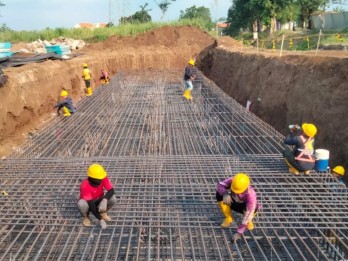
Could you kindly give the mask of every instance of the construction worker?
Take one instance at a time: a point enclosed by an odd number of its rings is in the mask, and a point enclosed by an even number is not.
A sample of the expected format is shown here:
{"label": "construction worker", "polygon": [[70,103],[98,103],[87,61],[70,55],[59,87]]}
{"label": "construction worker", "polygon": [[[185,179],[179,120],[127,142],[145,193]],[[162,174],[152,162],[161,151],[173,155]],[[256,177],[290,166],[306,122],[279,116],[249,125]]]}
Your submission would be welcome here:
{"label": "construction worker", "polygon": [[91,86],[91,73],[89,69],[87,64],[85,63],[84,62],[83,67],[82,78],[84,79],[86,87],[86,96],[91,96],[93,94]]}
{"label": "construction worker", "polygon": [[241,225],[237,229],[237,233],[234,237],[234,240],[238,239],[245,231],[246,229],[251,230],[254,228],[253,219],[256,213],[262,206],[257,202],[257,197],[256,193],[254,189],[250,184],[250,179],[248,175],[244,173],[239,173],[232,177],[218,183],[216,189],[216,199],[222,213],[225,217],[221,227],[226,228],[230,227],[233,221],[231,210],[245,215]]}
{"label": "construction worker", "polygon": [[345,170],[343,166],[337,166],[332,169],[331,173],[335,181],[337,181],[339,183],[336,190],[344,192],[346,188],[343,177],[345,173]]}
{"label": "construction worker", "polygon": [[191,91],[193,90],[193,86],[192,82],[195,78],[195,76],[193,73],[193,67],[195,63],[196,62],[192,59],[190,59],[185,69],[184,79],[185,85],[185,91],[183,95],[187,100],[192,100]]}
{"label": "construction worker", "polygon": [[[310,175],[310,171],[314,168],[315,164],[314,151],[314,137],[317,133],[317,129],[315,125],[310,123],[302,123],[302,129],[297,125],[290,125],[290,130],[289,134],[285,137],[284,143],[288,145],[293,145],[295,146],[292,152],[287,148],[283,153],[286,162],[289,167],[289,171],[295,175],[299,175],[300,172],[304,172],[306,175]],[[297,134],[299,130],[301,133]]]}
{"label": "construction worker", "polygon": [[[88,178],[82,181],[80,188],[80,199],[77,204],[80,212],[83,217],[83,225],[87,227],[91,227],[91,221],[89,217],[89,211],[97,218],[102,229],[106,228],[106,221],[111,221],[111,218],[107,215],[107,211],[116,204],[116,199],[114,195],[114,191],[113,186],[109,179],[105,170],[100,164],[92,164],[88,169],[87,174]],[[104,194],[104,188],[108,192]]]}
{"label": "construction worker", "polygon": [[110,79],[108,76],[108,74],[105,69],[102,69],[101,71],[101,75],[99,79],[102,85],[107,84],[109,83]]}
{"label": "construction worker", "polygon": [[62,110],[63,116],[67,117],[70,116],[76,112],[76,108],[73,104],[72,99],[68,97],[68,93],[66,90],[62,90],[60,94],[62,101],[58,102],[54,107],[55,108],[57,108],[58,116]]}

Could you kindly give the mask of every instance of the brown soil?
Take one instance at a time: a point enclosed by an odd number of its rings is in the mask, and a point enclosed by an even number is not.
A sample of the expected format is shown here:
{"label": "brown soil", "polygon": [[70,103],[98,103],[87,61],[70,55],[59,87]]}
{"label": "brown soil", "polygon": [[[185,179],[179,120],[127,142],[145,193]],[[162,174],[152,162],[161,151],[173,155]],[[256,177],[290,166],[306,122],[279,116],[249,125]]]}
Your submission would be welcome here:
{"label": "brown soil", "polygon": [[[191,57],[198,55],[197,66],[228,94],[244,105],[247,99],[252,99],[252,111],[285,135],[287,124],[302,122],[314,122],[319,130],[315,146],[331,150],[331,163],[347,165],[348,159],[348,135],[345,130],[348,125],[348,118],[344,116],[348,111],[347,95],[348,77],[348,52],[328,51],[320,51],[317,56],[312,52],[305,52],[289,54],[285,53],[280,58],[278,53],[261,50],[257,53],[255,48],[245,48],[239,42],[227,37],[222,37],[216,42],[208,34],[193,27],[166,27],[134,37],[112,37],[103,42],[92,44],[81,51],[85,54],[71,60],[61,61],[49,61],[39,64],[31,64],[16,68],[5,69],[5,73],[10,77],[5,87],[0,88],[0,108],[1,156],[8,155],[13,149],[24,141],[27,133],[38,128],[54,113],[53,106],[57,101],[60,90],[66,88],[76,102],[84,96],[84,83],[81,78],[82,63],[88,63],[94,76],[99,76],[100,68],[106,68],[112,75],[121,70],[183,68]],[[97,77],[93,77],[93,87],[98,86]],[[258,103],[257,98],[262,99]]]}
{"label": "brown soil", "polygon": [[[58,101],[60,89],[65,88],[76,102],[84,96],[84,83],[81,77],[82,71],[82,63],[88,63],[92,73],[92,88],[99,86],[98,79],[101,68],[106,68],[111,75],[121,70],[152,69],[160,69],[183,68],[191,57],[196,56],[203,49],[212,44],[214,40],[206,33],[194,27],[166,27],[134,37],[112,37],[103,42],[90,45],[81,51],[85,54],[71,60],[57,61],[49,61],[37,64],[31,64],[14,68],[8,68],[3,71],[9,76],[9,80],[4,87],[0,88],[1,101],[0,106],[0,157],[6,156],[24,142],[28,133],[32,132],[41,127],[47,119],[54,116],[53,106]],[[12,50],[18,50],[26,46],[21,43],[14,46]]]}
{"label": "brown soil", "polygon": [[328,55],[336,56],[337,52],[332,53],[328,52],[319,56],[307,55],[282,55],[270,53],[255,55],[255,50],[240,51],[237,46],[229,49],[216,47],[216,43],[203,51],[198,58],[197,66],[211,79],[229,95],[245,106],[247,99],[252,100],[251,111],[285,135],[288,130],[287,125],[306,122],[316,123],[318,130],[316,138],[316,147],[330,150],[330,163],[331,167],[337,164],[347,166],[348,158],[348,134],[346,130],[348,119],[346,115],[348,111],[348,91],[348,58],[341,52],[340,57],[329,57]]}

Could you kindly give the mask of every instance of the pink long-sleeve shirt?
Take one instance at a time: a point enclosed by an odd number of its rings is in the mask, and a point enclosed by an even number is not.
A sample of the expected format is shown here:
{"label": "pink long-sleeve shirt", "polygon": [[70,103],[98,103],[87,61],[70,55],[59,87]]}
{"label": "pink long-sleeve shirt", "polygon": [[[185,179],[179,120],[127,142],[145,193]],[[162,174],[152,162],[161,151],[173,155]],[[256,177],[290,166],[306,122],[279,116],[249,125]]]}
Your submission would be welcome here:
{"label": "pink long-sleeve shirt", "polygon": [[236,194],[234,193],[230,190],[233,179],[233,177],[232,177],[218,183],[216,188],[217,192],[221,195],[223,195],[225,191],[231,191],[231,195],[235,202],[240,203],[246,203],[246,211],[243,218],[242,225],[237,228],[237,232],[239,233],[243,233],[246,229],[248,222],[249,222],[253,219],[254,213],[257,207],[258,207],[257,198],[256,192],[252,186],[249,186],[246,191],[240,194]]}

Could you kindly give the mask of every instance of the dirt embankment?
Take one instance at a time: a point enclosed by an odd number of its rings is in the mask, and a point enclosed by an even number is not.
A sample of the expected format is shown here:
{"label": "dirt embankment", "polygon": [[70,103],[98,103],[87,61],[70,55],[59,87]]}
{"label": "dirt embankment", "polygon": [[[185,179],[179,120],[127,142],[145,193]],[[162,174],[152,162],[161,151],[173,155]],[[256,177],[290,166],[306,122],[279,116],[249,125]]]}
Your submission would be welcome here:
{"label": "dirt embankment", "polygon": [[52,116],[54,104],[58,101],[60,90],[64,88],[68,90],[75,102],[84,97],[84,83],[81,77],[82,73],[82,63],[88,63],[92,73],[92,88],[99,86],[98,80],[101,68],[106,68],[111,75],[121,70],[153,68],[157,69],[184,68],[189,58],[196,55],[202,50],[213,43],[213,39],[206,33],[194,27],[165,27],[136,37],[112,37],[101,43],[93,44],[81,51],[85,54],[71,60],[59,61],[49,61],[39,64],[30,64],[20,67],[4,69],[4,71],[9,77],[7,84],[0,89],[0,157],[8,155],[15,147],[24,142],[27,132],[37,128],[44,120]]}
{"label": "dirt embankment", "polygon": [[228,94],[244,106],[248,99],[252,101],[251,111],[273,126],[282,133],[286,134],[288,125],[296,123],[309,122],[315,123],[319,129],[316,139],[316,148],[324,148],[330,150],[330,165],[342,164],[347,167],[348,159],[348,135],[347,131],[348,121],[347,115],[348,111],[348,58],[296,56],[292,55],[280,57],[248,54],[234,50],[227,50],[220,48],[215,44],[203,51],[198,58],[198,66],[202,71]]}

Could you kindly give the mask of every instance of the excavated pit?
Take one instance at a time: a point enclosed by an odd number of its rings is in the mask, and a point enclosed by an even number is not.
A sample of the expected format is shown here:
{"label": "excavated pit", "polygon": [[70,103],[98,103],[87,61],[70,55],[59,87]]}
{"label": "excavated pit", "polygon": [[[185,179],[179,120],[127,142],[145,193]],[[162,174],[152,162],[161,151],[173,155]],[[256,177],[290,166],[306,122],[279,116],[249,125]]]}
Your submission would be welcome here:
{"label": "excavated pit", "polygon": [[[283,129],[298,118],[292,108],[304,110],[301,120],[310,120],[310,114],[320,130],[326,127],[314,110],[285,105],[305,96],[306,92],[296,77],[301,77],[316,101],[325,94],[316,92],[311,82],[321,83],[321,66],[310,65],[310,59],[299,57],[283,58],[267,57],[243,54],[234,40],[229,42],[236,51],[226,52],[208,35],[192,27],[163,28],[135,38],[112,38],[105,42],[94,45],[85,50],[85,55],[69,61],[52,61],[4,70],[10,77],[9,83],[0,90],[2,99],[0,114],[2,139],[10,145],[3,152],[10,152],[15,143],[11,139],[33,127],[41,129],[31,132],[27,143],[16,148],[8,159],[0,162],[0,186],[9,196],[0,196],[0,260],[49,260],[53,259],[106,260],[151,260],[331,260],[344,259],[348,257],[347,200],[335,189],[336,184],[329,173],[314,173],[310,176],[294,176],[289,174],[281,156],[282,135],[256,115]],[[230,243],[237,224],[225,230],[219,227],[222,217],[215,201],[215,183],[239,171],[249,173],[263,207],[256,219],[256,227],[235,244]],[[76,207],[78,187],[88,165],[96,161],[104,165],[115,187],[118,206],[109,213],[113,220],[103,232],[98,226],[83,228]],[[90,65],[94,77],[93,84],[98,85],[96,77],[104,66],[114,76],[110,84],[96,89],[92,97],[84,99],[81,66],[85,61]],[[194,100],[191,104],[183,98],[182,73],[188,59],[199,54],[196,64],[210,79],[200,74],[195,84]],[[53,106],[62,87],[67,89],[78,104],[78,113],[66,119],[52,118]],[[344,99],[341,78],[345,79],[346,59],[328,58],[332,66],[345,66],[327,80],[326,85],[337,85]],[[253,115],[228,96],[235,97],[243,106],[246,99],[262,98],[257,107],[252,107]],[[311,81],[305,77],[304,64],[313,69]],[[284,93],[294,90],[297,98],[286,100]],[[235,214],[235,221],[240,222],[240,216]],[[285,91],[291,84],[297,87]],[[225,93],[212,82],[222,86]],[[253,71],[257,76],[250,81]],[[284,113],[286,107],[290,116]]]}

